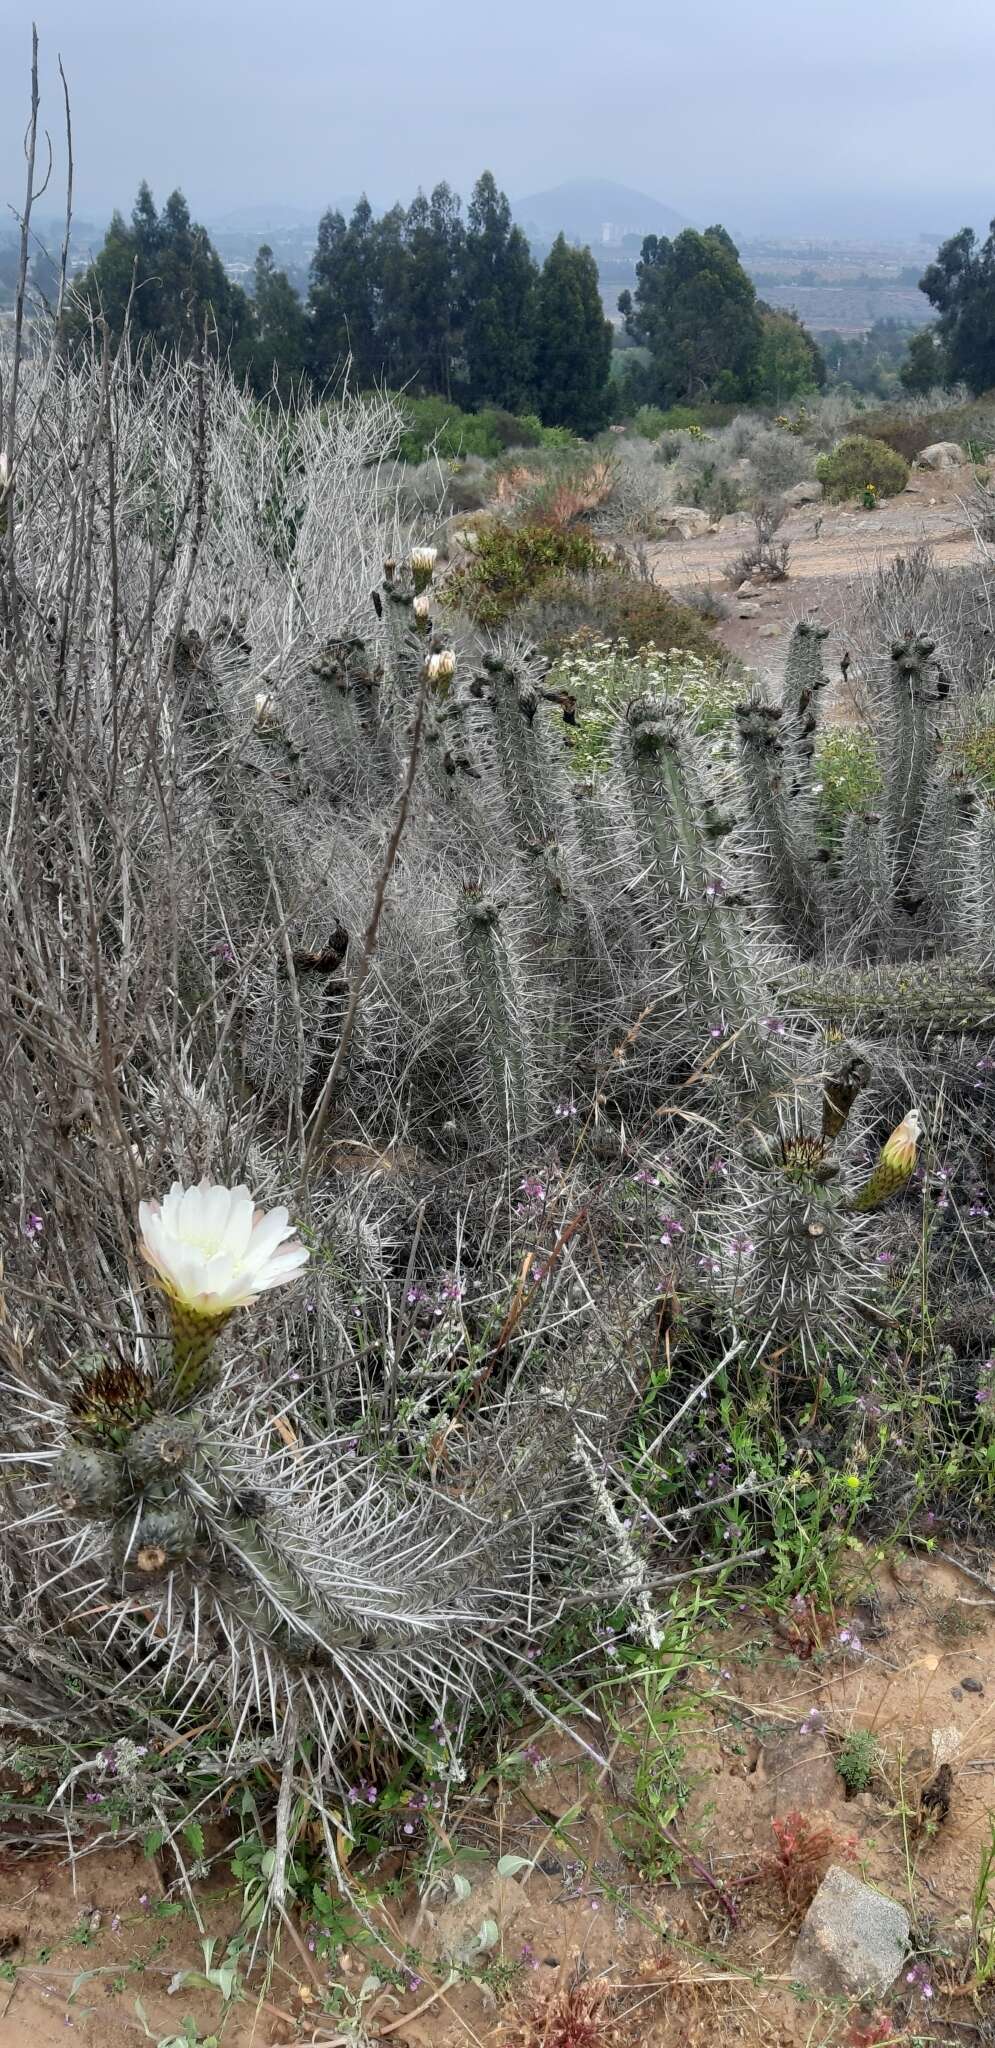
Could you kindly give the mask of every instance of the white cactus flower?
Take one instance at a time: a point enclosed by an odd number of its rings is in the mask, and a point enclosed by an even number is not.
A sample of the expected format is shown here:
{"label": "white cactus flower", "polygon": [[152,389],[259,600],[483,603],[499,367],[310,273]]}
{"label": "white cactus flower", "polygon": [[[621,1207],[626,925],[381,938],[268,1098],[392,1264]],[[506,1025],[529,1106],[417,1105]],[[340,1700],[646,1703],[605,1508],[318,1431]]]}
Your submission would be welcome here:
{"label": "white cactus flower", "polygon": [[251,1305],[263,1293],[294,1278],[308,1261],[309,1251],[297,1241],[286,1208],[280,1205],[267,1214],[256,1207],[247,1186],[214,1186],[204,1181],[190,1189],[175,1181],[163,1201],[140,1202],[141,1250],[172,1302],[187,1315],[212,1321],[225,1320],[235,1309]]}
{"label": "white cactus flower", "polygon": [[269,692],[261,691],[255,694],[253,702],[253,709],[254,719],[257,729],[264,730],[270,728],[275,722],[276,715],[274,698]]}
{"label": "white cactus flower", "polygon": [[428,657],[426,664],[426,673],[429,681],[433,683],[450,680],[455,674],[458,660],[453,650],[445,650]]}
{"label": "white cactus flower", "polygon": [[416,618],[420,621],[429,619],[431,614],[431,602],[427,593],[421,593],[413,599],[413,611]]}
{"label": "white cactus flower", "polygon": [[4,449],[0,454],[0,499],[6,493],[10,473],[7,453]]}

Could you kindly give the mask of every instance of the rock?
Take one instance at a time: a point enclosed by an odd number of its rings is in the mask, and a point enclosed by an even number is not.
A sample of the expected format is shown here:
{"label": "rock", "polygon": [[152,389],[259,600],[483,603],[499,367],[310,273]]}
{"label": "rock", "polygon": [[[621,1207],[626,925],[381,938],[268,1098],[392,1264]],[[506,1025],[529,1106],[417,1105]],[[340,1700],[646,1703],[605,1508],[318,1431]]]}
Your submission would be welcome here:
{"label": "rock", "polygon": [[782,503],[790,508],[821,501],[823,497],[823,485],[818,479],[803,479],[782,494]]}
{"label": "rock", "polygon": [[740,597],[750,598],[759,594],[758,587],[750,580],[746,578],[737,588],[737,595]]}
{"label": "rock", "polygon": [[964,1691],[972,1694],[983,1695],[985,1691],[984,1683],[975,1677],[969,1676],[962,1678],[960,1683]]}
{"label": "rock", "polygon": [[758,634],[759,638],[767,640],[776,639],[780,636],[781,629],[778,625],[769,624],[760,628]]}
{"label": "rock", "polygon": [[961,466],[966,462],[967,458],[963,448],[956,442],[948,441],[932,444],[922,450],[915,459],[916,467],[931,470],[943,470]]}
{"label": "rock", "polygon": [[792,1955],[790,1970],[792,1978],[825,1996],[873,1994],[882,1997],[894,1982],[902,1966],[910,1931],[909,1917],[901,1906],[836,1865],[830,1867],[805,1916]]}
{"label": "rock", "polygon": [[765,1744],[757,1773],[759,1780],[771,1786],[773,1795],[772,1809],[774,1813],[831,1806],[841,1792],[841,1784],[823,1734],[794,1731]]}
{"label": "rock", "polygon": [[[931,1749],[933,1765],[937,1767],[949,1762],[959,1749],[962,1741],[961,1730],[954,1724],[949,1724],[943,1727],[933,1729],[931,1735]],[[923,1762],[928,1763],[928,1756],[923,1752]]]}
{"label": "rock", "polygon": [[698,508],[675,506],[665,516],[665,537],[672,538],[678,536],[684,539],[698,538],[708,533],[711,527],[711,518],[707,512]]}
{"label": "rock", "polygon": [[761,612],[761,607],[759,603],[753,602],[748,602],[737,605],[739,619],[750,619],[759,616]]}
{"label": "rock", "polygon": [[960,1686],[956,1685],[951,1688],[950,1697],[956,1702],[963,1700],[963,1693]]}

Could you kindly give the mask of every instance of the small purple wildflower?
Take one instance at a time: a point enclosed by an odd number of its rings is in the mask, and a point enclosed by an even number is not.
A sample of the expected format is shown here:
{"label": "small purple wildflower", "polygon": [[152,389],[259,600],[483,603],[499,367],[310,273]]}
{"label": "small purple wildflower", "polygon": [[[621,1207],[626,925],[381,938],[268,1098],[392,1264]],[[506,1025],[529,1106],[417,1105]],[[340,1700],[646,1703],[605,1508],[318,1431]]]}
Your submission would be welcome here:
{"label": "small purple wildflower", "polygon": [[44,1228],[44,1218],[37,1212],[30,1212],[24,1221],[21,1227],[23,1235],[29,1240],[34,1240],[41,1234]]}

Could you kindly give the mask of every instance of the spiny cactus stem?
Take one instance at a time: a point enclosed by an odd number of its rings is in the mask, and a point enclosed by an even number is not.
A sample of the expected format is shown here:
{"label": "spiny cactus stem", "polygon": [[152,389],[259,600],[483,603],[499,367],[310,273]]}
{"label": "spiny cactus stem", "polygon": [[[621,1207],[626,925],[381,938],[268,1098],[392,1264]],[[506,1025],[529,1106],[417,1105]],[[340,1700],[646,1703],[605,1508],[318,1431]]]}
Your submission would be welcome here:
{"label": "spiny cactus stem", "polygon": [[407,821],[420,754],[428,694],[428,681],[423,663],[421,673],[407,767],[395,820],[375,887],[372,908],[353,975],[348,1003],[338,1044],[310,1121],[301,1180],[306,1184],[314,1165],[351,1044],[361,999],[375,950],[388,883],[396,861]]}
{"label": "spiny cactus stem", "polygon": [[483,1046],[492,1091],[492,1118],[498,1128],[506,1124],[516,1136],[530,1128],[528,1058],[520,1005],[497,908],[492,902],[469,902],[460,918],[465,973],[480,1016]]}

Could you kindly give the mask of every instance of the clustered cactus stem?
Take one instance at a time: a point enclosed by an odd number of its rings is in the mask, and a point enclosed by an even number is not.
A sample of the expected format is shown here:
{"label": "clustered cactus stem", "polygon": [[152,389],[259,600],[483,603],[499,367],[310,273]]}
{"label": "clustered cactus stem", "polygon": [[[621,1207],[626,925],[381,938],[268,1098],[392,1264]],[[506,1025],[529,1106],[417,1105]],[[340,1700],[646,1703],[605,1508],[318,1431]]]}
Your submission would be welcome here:
{"label": "clustered cactus stem", "polygon": [[705,788],[694,739],[677,708],[664,698],[644,698],[631,705],[619,735],[619,765],[628,797],[631,828],[639,851],[644,887],[650,893],[651,943],[674,963],[679,971],[683,1004],[704,1040],[711,1029],[733,1041],[737,1061],[754,1086],[771,1086],[775,1077],[774,1063],[758,1025],[765,1007],[753,952],[742,921],[748,898],[727,882],[719,848],[733,826]]}
{"label": "clustered cactus stem", "polygon": [[514,1136],[523,1136],[536,1119],[532,1087],[532,1061],[520,979],[504,927],[503,914],[497,903],[474,889],[467,889],[458,915],[462,956],[472,1005],[472,1036],[479,1046],[491,1101],[491,1117],[495,1128],[505,1128]]}

